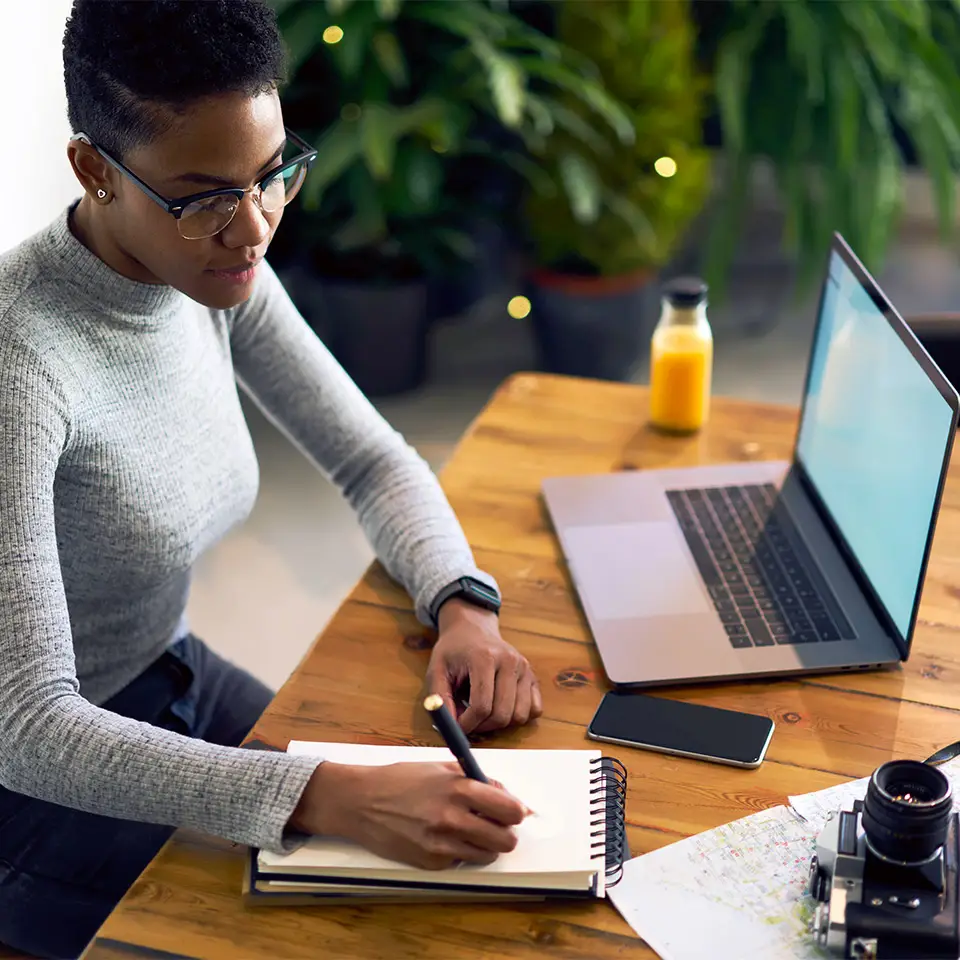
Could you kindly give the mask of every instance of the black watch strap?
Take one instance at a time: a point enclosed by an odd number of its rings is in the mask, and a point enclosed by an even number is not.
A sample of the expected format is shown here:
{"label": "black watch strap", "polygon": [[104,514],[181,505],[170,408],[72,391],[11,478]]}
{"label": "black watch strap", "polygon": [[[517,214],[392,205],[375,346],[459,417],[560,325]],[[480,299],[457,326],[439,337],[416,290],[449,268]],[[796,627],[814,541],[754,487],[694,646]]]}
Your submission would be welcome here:
{"label": "black watch strap", "polygon": [[498,614],[501,606],[501,600],[497,591],[477,579],[470,577],[462,577],[443,588],[434,600],[430,608],[430,620],[437,626],[440,609],[444,603],[453,598],[458,598],[484,609]]}

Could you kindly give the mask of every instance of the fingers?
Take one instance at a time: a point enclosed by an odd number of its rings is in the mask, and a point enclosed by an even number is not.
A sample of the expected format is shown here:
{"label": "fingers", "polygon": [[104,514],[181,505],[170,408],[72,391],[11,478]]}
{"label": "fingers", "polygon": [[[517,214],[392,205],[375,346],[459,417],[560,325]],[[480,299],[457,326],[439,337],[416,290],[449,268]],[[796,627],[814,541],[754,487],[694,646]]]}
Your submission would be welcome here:
{"label": "fingers", "polygon": [[453,681],[442,664],[438,666],[431,663],[427,671],[425,679],[428,693],[440,695],[452,716],[456,717],[458,712],[454,698]]}
{"label": "fingers", "polygon": [[453,837],[442,837],[438,836],[428,844],[428,848],[412,858],[415,865],[423,869],[438,870],[450,868],[459,862],[486,865],[494,862],[498,856],[496,852],[485,850]]}
{"label": "fingers", "polygon": [[496,654],[486,650],[476,652],[469,662],[468,676],[462,679],[469,683],[470,693],[469,705],[462,711],[458,710],[455,700],[455,684],[445,670],[440,666],[428,668],[428,684],[431,691],[440,694],[465,733],[484,732],[505,728],[513,724],[522,725],[542,714],[542,697],[536,678],[527,660],[511,647],[504,644]]}
{"label": "fingers", "polygon": [[489,717],[477,724],[477,732],[486,732],[507,727],[511,725],[524,725],[534,718],[542,714],[542,701],[537,681],[527,661],[517,653],[509,662],[501,665],[496,675],[495,682],[494,704]]}
{"label": "fingers", "polygon": [[518,680],[516,668],[510,664],[505,664],[499,669],[496,675],[492,710],[488,718],[477,728],[484,731],[504,728],[510,725],[513,720],[518,690]]}
{"label": "fingers", "polygon": [[496,671],[496,663],[492,654],[476,658],[470,665],[470,704],[459,719],[461,727],[466,733],[472,732],[490,717],[494,702]]}
{"label": "fingers", "polygon": [[497,824],[508,827],[521,823],[527,814],[525,805],[499,785],[485,784],[465,778],[456,784],[455,790],[463,808],[471,811]]}
{"label": "fingers", "polygon": [[518,683],[512,722],[517,725],[524,725],[530,720],[531,716],[533,688],[534,681],[531,673],[527,671],[521,678]]}
{"label": "fingers", "polygon": [[438,832],[447,838],[460,843],[464,843],[483,851],[497,855],[510,852],[516,847],[517,837],[512,828],[495,823],[468,810],[453,808],[455,815],[451,815],[449,822],[438,824]]}
{"label": "fingers", "polygon": [[535,676],[532,679],[532,695],[530,719],[537,719],[543,714],[543,705],[542,696],[539,684]]}

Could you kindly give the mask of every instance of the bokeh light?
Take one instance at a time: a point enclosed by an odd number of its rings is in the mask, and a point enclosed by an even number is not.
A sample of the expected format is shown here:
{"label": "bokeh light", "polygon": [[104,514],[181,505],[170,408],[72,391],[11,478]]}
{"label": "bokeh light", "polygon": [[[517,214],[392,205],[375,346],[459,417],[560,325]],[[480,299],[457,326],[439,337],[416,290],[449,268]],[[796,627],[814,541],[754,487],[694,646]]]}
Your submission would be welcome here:
{"label": "bokeh light", "polygon": [[511,298],[507,305],[507,310],[508,314],[511,318],[520,320],[525,318],[531,313],[531,302],[526,296],[518,295]]}
{"label": "bokeh light", "polygon": [[677,171],[677,163],[672,157],[664,156],[656,160],[654,164],[655,171],[661,176],[665,178],[673,177]]}
{"label": "bokeh light", "polygon": [[322,38],[327,44],[336,44],[342,40],[344,33],[341,27],[334,25],[329,26],[323,31]]}

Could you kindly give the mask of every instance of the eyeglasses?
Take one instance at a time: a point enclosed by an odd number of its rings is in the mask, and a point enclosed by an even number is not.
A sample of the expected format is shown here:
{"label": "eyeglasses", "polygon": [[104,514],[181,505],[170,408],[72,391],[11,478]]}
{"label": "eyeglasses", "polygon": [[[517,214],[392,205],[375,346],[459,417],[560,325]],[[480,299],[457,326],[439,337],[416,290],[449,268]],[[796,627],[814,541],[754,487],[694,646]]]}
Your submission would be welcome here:
{"label": "eyeglasses", "polygon": [[299,154],[268,173],[251,188],[220,188],[173,199],[163,197],[123,164],[97,145],[85,133],[77,132],[73,138],[89,144],[107,162],[134,183],[149,197],[177,220],[179,232],[184,239],[199,240],[214,236],[227,227],[234,217],[246,193],[250,193],[263,213],[274,213],[290,202],[300,190],[309,168],[317,157],[317,151],[286,127],[287,140],[300,150]]}

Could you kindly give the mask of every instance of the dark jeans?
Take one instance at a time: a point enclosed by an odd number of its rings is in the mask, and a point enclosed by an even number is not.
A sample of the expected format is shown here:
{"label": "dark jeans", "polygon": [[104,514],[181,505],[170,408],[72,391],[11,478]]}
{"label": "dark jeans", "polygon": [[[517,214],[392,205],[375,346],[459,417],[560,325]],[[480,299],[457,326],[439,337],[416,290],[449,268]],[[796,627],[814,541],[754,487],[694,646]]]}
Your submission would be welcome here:
{"label": "dark jeans", "polygon": [[[0,789],[0,944],[42,957],[64,960],[78,957],[116,904],[172,833],[169,827],[133,822],[77,811]],[[272,699],[271,691],[250,675],[217,656],[196,638],[191,635],[175,644],[131,684],[103,705],[106,710],[195,738],[222,745],[238,746]]]}

